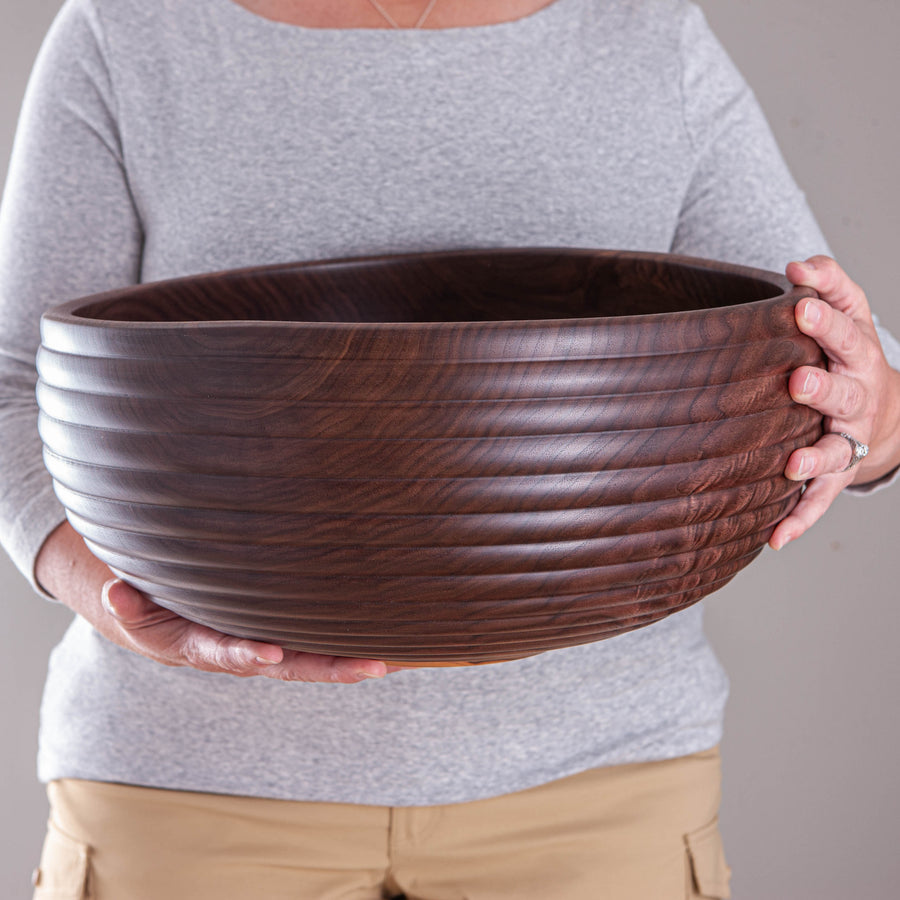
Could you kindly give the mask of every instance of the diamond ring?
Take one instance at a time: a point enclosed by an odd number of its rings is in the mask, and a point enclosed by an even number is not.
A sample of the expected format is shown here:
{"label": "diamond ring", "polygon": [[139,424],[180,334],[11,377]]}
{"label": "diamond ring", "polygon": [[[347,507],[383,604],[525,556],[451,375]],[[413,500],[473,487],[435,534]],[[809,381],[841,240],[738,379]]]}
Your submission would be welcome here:
{"label": "diamond ring", "polygon": [[848,441],[851,447],[852,453],[851,459],[843,471],[847,471],[853,468],[864,458],[869,454],[869,446],[857,440],[847,433],[841,432],[837,434]]}

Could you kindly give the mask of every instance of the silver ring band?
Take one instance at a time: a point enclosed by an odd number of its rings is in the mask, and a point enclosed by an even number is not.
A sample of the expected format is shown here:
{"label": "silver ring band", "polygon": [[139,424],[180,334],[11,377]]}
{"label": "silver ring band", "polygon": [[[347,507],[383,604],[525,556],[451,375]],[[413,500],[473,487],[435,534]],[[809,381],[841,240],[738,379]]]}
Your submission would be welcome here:
{"label": "silver ring band", "polygon": [[841,432],[837,435],[847,440],[851,447],[852,453],[851,459],[843,471],[847,471],[853,468],[864,458],[869,454],[869,446],[857,440],[847,433]]}

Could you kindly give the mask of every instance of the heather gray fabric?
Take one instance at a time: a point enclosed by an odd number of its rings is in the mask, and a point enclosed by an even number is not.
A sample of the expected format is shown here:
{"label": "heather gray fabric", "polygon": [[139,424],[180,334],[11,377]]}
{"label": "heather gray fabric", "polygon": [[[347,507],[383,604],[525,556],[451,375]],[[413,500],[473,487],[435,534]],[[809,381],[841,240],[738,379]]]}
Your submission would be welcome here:
{"label": "heather gray fabric", "polygon": [[[69,0],[44,46],[26,100],[0,220],[0,377],[0,522],[5,548],[30,579],[35,553],[62,515],[40,463],[33,391],[39,313],[49,303],[127,283],[244,265],[382,252],[476,246],[565,245],[675,251],[781,269],[786,261],[827,247],[776,149],[750,93],[708,32],[699,10],[680,0],[562,0],[517,23],[442,31],[314,30],[268,22],[225,0]],[[598,644],[482,668],[410,671],[354,686],[286,684],[163,667],[111,645],[78,619],[53,653],[43,707],[39,777],[73,777],[258,796],[402,805],[461,801],[521,789],[594,766],[666,758],[709,748],[719,740],[728,682],[703,636],[700,606],[644,630]]]}

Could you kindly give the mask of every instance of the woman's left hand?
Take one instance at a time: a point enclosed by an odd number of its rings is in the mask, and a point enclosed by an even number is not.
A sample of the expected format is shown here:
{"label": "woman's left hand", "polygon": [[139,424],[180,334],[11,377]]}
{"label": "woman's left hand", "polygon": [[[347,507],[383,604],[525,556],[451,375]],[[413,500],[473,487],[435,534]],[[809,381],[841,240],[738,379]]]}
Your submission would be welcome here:
{"label": "woman's left hand", "polygon": [[[788,459],[785,475],[792,480],[809,481],[796,508],[775,528],[769,543],[776,550],[798,537],[818,520],[847,485],[875,481],[900,465],[900,373],[890,367],[884,355],[865,294],[830,257],[816,256],[803,263],[791,263],[785,272],[792,283],[813,288],[821,299],[803,299],[794,311],[799,329],[818,342],[828,359],[828,370],[803,366],[792,373],[788,384],[793,399],[824,414],[825,434],[815,445],[794,451]],[[868,455],[851,469],[846,469],[853,455],[851,443],[839,435],[843,432],[871,448]]]}

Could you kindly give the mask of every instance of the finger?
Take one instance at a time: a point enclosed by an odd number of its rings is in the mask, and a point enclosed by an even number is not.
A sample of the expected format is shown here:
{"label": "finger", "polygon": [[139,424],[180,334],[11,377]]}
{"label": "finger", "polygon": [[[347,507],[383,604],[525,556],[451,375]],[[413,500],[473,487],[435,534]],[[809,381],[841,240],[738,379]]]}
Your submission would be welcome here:
{"label": "finger", "polygon": [[193,623],[153,602],[142,593],[119,579],[113,579],[104,584],[101,595],[103,606],[114,619],[133,648],[165,664],[175,666],[186,665],[206,671],[221,671],[244,675],[258,675],[260,668],[280,663],[284,655],[281,648],[267,643],[245,640],[224,635],[212,629]]}
{"label": "finger", "polygon": [[843,366],[865,368],[870,362],[871,339],[874,333],[874,326],[869,322],[854,319],[820,299],[812,298],[805,298],[798,303],[795,312],[795,317],[798,328],[818,343],[831,361]]}
{"label": "finger", "polygon": [[351,684],[372,678],[379,678],[401,669],[376,660],[346,658],[284,650],[276,645],[225,635],[213,629],[191,622],[160,606],[121,580],[115,578],[104,584],[102,592],[103,605],[127,635],[136,649],[168,665],[186,665],[200,670],[226,673],[242,677],[262,675],[287,681],[322,682]]}
{"label": "finger", "polygon": [[857,379],[841,374],[813,367],[805,366],[792,371],[789,381],[789,391],[793,400],[813,408],[832,420],[831,424],[832,430],[841,430],[849,425],[851,419],[858,420],[868,417],[869,405],[868,396]]}
{"label": "finger", "polygon": [[369,659],[358,659],[292,651],[288,651],[280,665],[270,667],[260,674],[286,681],[321,682],[352,684],[365,680],[382,678],[390,672],[399,670],[398,667],[390,667],[381,661]]}
{"label": "finger", "polygon": [[212,629],[182,619],[183,624],[175,649],[184,664],[206,671],[222,672],[244,677],[260,675],[280,664],[284,656],[284,651],[275,645],[226,635]]}
{"label": "finger", "polygon": [[[848,441],[836,433],[827,433],[813,446],[795,450],[788,459],[785,469],[785,477],[795,481],[805,481],[827,475],[839,475],[844,474],[851,460],[853,452]],[[852,481],[852,476],[848,474],[844,486]]]}
{"label": "finger", "polygon": [[284,650],[276,646],[223,635],[202,626],[195,626],[186,640],[184,654],[193,667],[211,671],[219,671],[243,677],[259,675],[279,680],[293,682],[354,684],[365,680],[382,678],[390,671],[397,671],[397,667],[389,667],[377,660],[356,659]]}
{"label": "finger", "polygon": [[848,477],[842,474],[819,477],[809,483],[800,500],[790,514],[777,525],[769,541],[769,545],[776,550],[783,548],[789,542],[795,540],[803,534],[817,521],[821,518],[849,481]]}
{"label": "finger", "polygon": [[789,280],[796,285],[808,287],[816,291],[828,305],[853,318],[869,318],[871,314],[865,293],[831,257],[818,255],[801,262],[792,262],[787,266],[786,273]]}
{"label": "finger", "polygon": [[156,624],[165,619],[171,618],[174,614],[154,603],[142,593],[120,579],[111,579],[103,585],[101,593],[102,606],[123,628],[134,629],[146,627]]}

